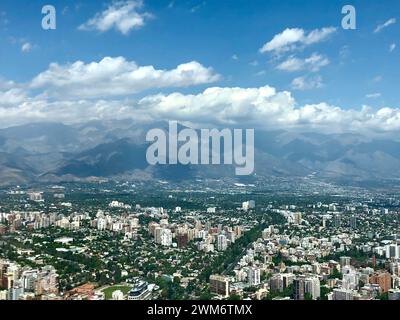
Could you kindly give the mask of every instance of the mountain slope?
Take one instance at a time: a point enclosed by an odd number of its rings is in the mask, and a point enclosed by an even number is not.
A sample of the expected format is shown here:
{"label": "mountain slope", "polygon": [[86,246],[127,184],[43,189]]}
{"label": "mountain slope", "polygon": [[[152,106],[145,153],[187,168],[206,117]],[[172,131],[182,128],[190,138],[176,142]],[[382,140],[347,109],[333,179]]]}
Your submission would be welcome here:
{"label": "mountain slope", "polygon": [[[95,121],[74,125],[52,124],[35,124],[4,129],[0,130],[0,174],[1,184],[35,181],[39,176],[42,181],[96,177],[121,178],[125,176],[133,178],[142,174],[147,178],[171,180],[182,179],[235,177],[234,166],[169,165],[161,166],[149,166],[146,160],[147,145],[145,139],[146,132],[152,128],[168,128],[168,123],[139,124],[128,120],[119,121]],[[351,133],[333,135],[308,132],[303,133],[282,131],[255,131],[255,172],[258,177],[304,177],[312,174],[316,178],[326,179],[330,181],[339,181],[344,179],[350,181],[400,179],[400,142],[390,137],[369,137]]]}

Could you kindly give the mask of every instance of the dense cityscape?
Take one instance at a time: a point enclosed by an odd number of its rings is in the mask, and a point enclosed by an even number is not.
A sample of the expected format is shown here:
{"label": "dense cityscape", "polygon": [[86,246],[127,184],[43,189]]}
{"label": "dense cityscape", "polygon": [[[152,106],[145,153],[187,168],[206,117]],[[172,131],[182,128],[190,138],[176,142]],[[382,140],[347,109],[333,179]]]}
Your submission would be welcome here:
{"label": "dense cityscape", "polygon": [[242,184],[225,181],[199,181],[195,183],[139,182],[116,183],[105,180],[86,184],[71,183],[56,185],[6,188],[0,192],[0,300],[7,300],[225,300],[400,300],[400,248],[399,229],[400,197],[382,191],[340,187],[304,180],[293,184],[291,192],[282,187],[290,181],[280,181],[268,188],[261,183]]}
{"label": "dense cityscape", "polygon": [[143,320],[172,319],[251,319],[280,317],[320,317],[332,314],[348,315],[343,308],[354,308],[358,316],[386,316],[387,307],[400,299],[400,106],[398,86],[400,75],[400,2],[396,0],[363,1],[279,0],[60,0],[54,1],[0,0],[0,310],[10,309],[10,318],[26,312],[29,317],[82,316],[81,308],[88,308],[88,317],[131,317]]}

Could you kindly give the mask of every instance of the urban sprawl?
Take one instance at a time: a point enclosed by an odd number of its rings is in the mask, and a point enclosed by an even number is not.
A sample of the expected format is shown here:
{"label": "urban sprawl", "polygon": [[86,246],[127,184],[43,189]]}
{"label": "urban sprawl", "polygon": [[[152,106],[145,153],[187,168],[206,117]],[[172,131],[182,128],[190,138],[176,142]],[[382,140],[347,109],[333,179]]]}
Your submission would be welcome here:
{"label": "urban sprawl", "polygon": [[372,192],[354,188],[338,188],[321,184],[295,186],[292,192],[272,187],[266,190],[263,186],[216,182],[214,189],[212,183],[199,181],[191,185],[170,184],[162,181],[155,183],[115,183],[100,181],[90,184],[71,183],[63,185],[8,188],[0,191],[0,300],[151,300],[155,299],[232,300],[400,300],[400,197],[383,191]]}

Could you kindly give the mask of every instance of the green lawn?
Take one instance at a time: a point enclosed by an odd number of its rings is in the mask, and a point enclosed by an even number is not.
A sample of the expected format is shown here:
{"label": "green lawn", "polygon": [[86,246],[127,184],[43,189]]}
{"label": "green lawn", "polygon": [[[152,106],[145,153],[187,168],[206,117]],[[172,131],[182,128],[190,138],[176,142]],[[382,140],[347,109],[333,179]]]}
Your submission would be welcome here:
{"label": "green lawn", "polygon": [[105,295],[105,299],[107,300],[111,300],[112,298],[112,293],[117,290],[119,290],[123,292],[125,296],[130,290],[132,288],[129,286],[119,285],[115,285],[117,286],[112,286],[107,288],[103,290],[101,291],[103,291]]}

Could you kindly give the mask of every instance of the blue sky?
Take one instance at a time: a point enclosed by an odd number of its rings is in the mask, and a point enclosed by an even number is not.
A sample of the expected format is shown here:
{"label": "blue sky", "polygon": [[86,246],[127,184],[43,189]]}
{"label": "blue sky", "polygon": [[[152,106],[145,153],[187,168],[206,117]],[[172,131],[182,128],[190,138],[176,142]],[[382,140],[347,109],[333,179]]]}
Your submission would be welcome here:
{"label": "blue sky", "polygon": [[[139,1],[50,1],[2,0],[0,4],[0,76],[3,81],[14,81],[20,88],[49,68],[50,63],[57,63],[61,66],[80,61],[85,63],[98,62],[105,57],[121,57],[140,66],[152,66],[157,70],[172,70],[181,64],[195,61],[205,68],[212,68],[218,79],[198,81],[185,85],[156,85],[124,94],[124,98],[141,98],[158,93],[198,94],[210,87],[217,86],[223,88],[258,88],[269,85],[279,92],[289,91],[296,102],[296,106],[321,103],[337,106],[344,110],[358,110],[367,105],[374,109],[399,107],[398,82],[400,74],[400,36],[400,3],[396,0],[345,1],[293,0],[205,0],[182,0],[178,1],[146,0],[132,10],[144,19],[141,25],[123,32],[114,25],[101,31],[87,24],[89,20],[98,17],[111,6],[120,7],[125,3],[139,3]],[[269,51],[262,53],[259,49],[288,29],[302,31],[305,37],[315,30],[320,31],[324,29],[333,31],[321,40],[309,44],[295,43],[294,48],[284,52]],[[41,28],[41,7],[46,4],[53,4],[57,11],[57,30],[46,31]],[[345,30],[341,29],[342,7],[351,3],[357,9],[357,30]],[[27,95],[39,94],[34,87]],[[373,32],[385,23],[379,32]],[[291,68],[284,67],[289,60]],[[61,97],[67,101],[71,97]]]}

